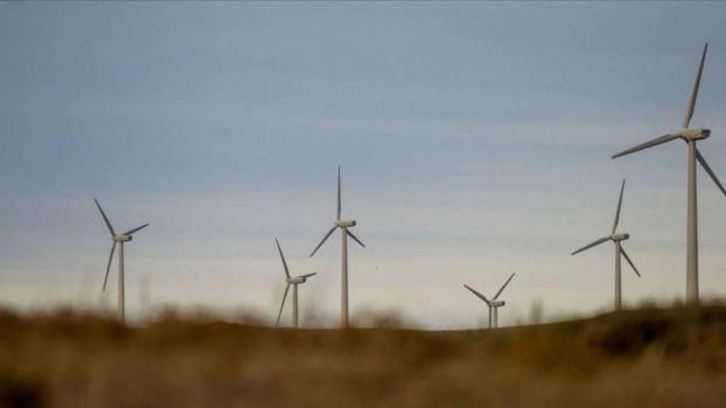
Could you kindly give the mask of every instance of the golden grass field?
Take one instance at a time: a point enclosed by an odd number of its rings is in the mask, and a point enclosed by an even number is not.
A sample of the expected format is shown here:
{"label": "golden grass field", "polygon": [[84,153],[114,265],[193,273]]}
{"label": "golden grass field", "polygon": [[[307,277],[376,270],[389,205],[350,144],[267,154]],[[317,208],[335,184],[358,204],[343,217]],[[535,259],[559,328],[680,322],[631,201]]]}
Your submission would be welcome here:
{"label": "golden grass field", "polygon": [[323,329],[273,329],[253,321],[231,323],[200,316],[180,317],[168,314],[138,326],[124,327],[109,318],[67,311],[30,314],[0,311],[0,404],[5,406],[112,407],[570,407],[726,407],[726,306],[712,304],[697,308],[679,307],[630,310],[568,322],[488,330],[438,332],[391,328],[335,330]]}

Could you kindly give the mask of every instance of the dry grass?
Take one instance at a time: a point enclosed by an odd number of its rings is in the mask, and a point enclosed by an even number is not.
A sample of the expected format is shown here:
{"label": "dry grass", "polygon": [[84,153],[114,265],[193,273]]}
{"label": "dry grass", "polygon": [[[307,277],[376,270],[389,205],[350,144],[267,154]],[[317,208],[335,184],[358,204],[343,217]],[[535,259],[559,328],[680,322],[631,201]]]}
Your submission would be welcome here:
{"label": "dry grass", "polygon": [[68,312],[26,316],[0,311],[0,404],[7,406],[111,407],[138,406],[212,407],[241,406],[328,406],[347,407],[536,406],[639,407],[724,406],[726,391],[726,307],[716,304],[697,308],[644,308],[570,322],[487,331],[429,332],[389,327],[401,323],[388,316],[380,320],[386,328],[339,330],[295,330],[266,328],[260,322],[224,323],[207,316],[182,317],[167,315],[140,327],[124,327],[107,318]]}

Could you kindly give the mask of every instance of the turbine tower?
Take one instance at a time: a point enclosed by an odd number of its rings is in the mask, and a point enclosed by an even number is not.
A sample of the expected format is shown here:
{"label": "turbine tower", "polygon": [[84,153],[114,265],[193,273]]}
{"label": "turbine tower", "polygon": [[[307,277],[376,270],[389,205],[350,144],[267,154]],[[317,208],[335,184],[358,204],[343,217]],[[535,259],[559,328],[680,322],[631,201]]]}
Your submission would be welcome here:
{"label": "turbine tower", "polygon": [[653,139],[613,155],[613,159],[677,139],[681,139],[688,144],[688,158],[687,223],[687,267],[686,302],[693,304],[697,304],[699,300],[698,273],[698,244],[697,221],[697,192],[696,161],[698,161],[725,196],[726,190],[696,146],[697,141],[708,138],[710,134],[710,129],[700,128],[689,128],[690,123],[695,107],[708,46],[707,42],[704,47],[696,77],[681,129],[674,132]]}
{"label": "turbine tower", "polygon": [[309,257],[312,257],[338,227],[341,231],[341,327],[346,328],[349,326],[348,309],[348,244],[347,238],[350,237],[362,247],[365,248],[365,245],[348,229],[356,225],[356,220],[343,220],[341,217],[341,194],[340,165],[338,168],[337,211],[333,226],[311,253]]}
{"label": "turbine tower", "polygon": [[622,204],[623,195],[625,183],[625,178],[622,181],[620,194],[612,230],[610,235],[601,238],[573,252],[571,256],[610,240],[614,242],[615,246],[615,286],[614,309],[619,311],[622,307],[622,295],[621,272],[621,256],[625,258],[637,276],[641,277],[639,272],[626,252],[621,242],[628,239],[630,235],[627,233],[616,233],[620,215]]}
{"label": "turbine tower", "polygon": [[113,243],[110,252],[103,284],[103,291],[105,291],[109,274],[111,264],[116,246],[118,243],[120,253],[119,258],[118,295],[118,313],[120,321],[123,323],[125,322],[125,314],[124,263],[124,243],[132,240],[132,234],[150,225],[147,223],[121,234],[117,234],[114,230],[108,218],[99,203],[97,199],[93,199],[100,212],[110,232]]}
{"label": "turbine tower", "polygon": [[307,278],[316,275],[316,273],[311,273],[293,277],[290,276],[288,267],[279,243],[276,237],[277,248],[280,255],[286,277],[286,287],[282,301],[277,318],[276,326],[278,326],[288,292],[291,284],[293,287],[293,311],[292,320],[294,328],[298,328],[298,285],[306,282]]}
{"label": "turbine tower", "polygon": [[505,288],[514,277],[515,273],[514,272],[502,286],[496,294],[491,300],[487,299],[484,295],[472,288],[465,284],[463,286],[486,303],[489,309],[489,329],[498,328],[498,308],[504,306],[506,302],[497,300]]}

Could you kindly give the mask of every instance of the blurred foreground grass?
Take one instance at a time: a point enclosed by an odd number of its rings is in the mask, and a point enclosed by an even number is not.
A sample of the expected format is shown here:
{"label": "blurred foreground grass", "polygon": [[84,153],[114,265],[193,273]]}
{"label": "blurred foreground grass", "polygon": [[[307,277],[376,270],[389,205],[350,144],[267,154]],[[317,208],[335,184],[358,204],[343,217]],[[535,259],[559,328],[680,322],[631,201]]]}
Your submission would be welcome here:
{"label": "blurred foreground grass", "polygon": [[650,307],[560,323],[489,330],[435,332],[385,327],[339,331],[319,329],[299,330],[269,328],[254,320],[227,324],[211,317],[167,315],[139,326],[125,327],[108,318],[66,311],[29,315],[0,310],[0,406],[115,407],[228,407],[300,406],[305,407],[445,407],[452,406],[491,407],[578,406],[589,407],[726,407],[726,307],[715,303],[695,308],[678,306],[670,308]]}

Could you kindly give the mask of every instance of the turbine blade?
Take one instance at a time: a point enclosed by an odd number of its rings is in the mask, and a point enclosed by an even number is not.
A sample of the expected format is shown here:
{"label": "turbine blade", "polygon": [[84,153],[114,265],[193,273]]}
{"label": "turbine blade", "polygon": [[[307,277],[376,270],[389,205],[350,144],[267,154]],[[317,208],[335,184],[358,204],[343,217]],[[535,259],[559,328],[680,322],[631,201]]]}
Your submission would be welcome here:
{"label": "turbine blade", "polygon": [[724,195],[726,195],[726,190],[723,185],[718,178],[698,149],[696,149],[697,158],[699,162],[709,175],[711,178],[719,188]]}
{"label": "turbine blade", "polygon": [[340,166],[338,166],[338,174],[337,195],[337,211],[336,220],[341,220],[341,205],[342,207],[341,200],[341,181],[340,170]]}
{"label": "turbine blade", "polygon": [[348,230],[346,230],[348,236],[349,236],[358,243],[361,247],[366,248],[365,246],[360,239],[357,238],[353,233]]}
{"label": "turbine blade", "polygon": [[335,230],[338,227],[336,226],[335,226],[331,228],[331,229],[324,237],[320,242],[315,248],[310,255],[311,258],[324,243],[330,236]]}
{"label": "turbine blade", "polygon": [[515,275],[515,273],[512,273],[512,274],[504,284],[499,290],[493,298],[492,300],[494,301],[495,300],[499,297],[505,288],[509,283]]}
{"label": "turbine blade", "polygon": [[705,43],[699,67],[692,91],[691,95],[684,119],[682,128],[688,128],[691,118],[692,118],[696,103],[700,85],[701,78],[705,62],[706,55],[708,47],[708,43]]}
{"label": "turbine blade", "polygon": [[115,232],[108,218],[103,210],[100,205],[97,199],[94,198],[94,201],[102,216],[112,236],[115,236]]}
{"label": "turbine blade", "polygon": [[109,275],[111,263],[113,258],[114,253],[117,242],[115,241],[114,241],[111,248],[110,255],[108,261],[105,275],[103,284],[103,288],[102,290],[104,293],[107,285],[107,280]]}
{"label": "turbine blade", "polygon": [[284,294],[279,311],[276,322],[276,328],[279,324],[279,323],[283,309],[289,289],[290,286],[289,282],[286,286],[286,288]]}
{"label": "turbine blade", "polygon": [[603,237],[573,252],[571,255],[574,255],[578,253],[598,245],[611,239],[609,238],[611,237]]}
{"label": "turbine blade", "polygon": [[624,256],[626,260],[630,265],[638,277],[641,277],[641,275],[630,258],[627,254],[624,248],[621,245],[621,252],[623,256]]}
{"label": "turbine blade", "polygon": [[318,273],[311,273],[307,274],[301,275],[298,277],[300,278],[306,279],[313,276],[317,274]]}
{"label": "turbine blade", "polygon": [[124,233],[122,234],[125,235],[130,235],[150,225],[151,224],[147,223],[143,225],[135,228]]}
{"label": "turbine blade", "polygon": [[470,291],[476,296],[480,298],[482,300],[490,307],[491,307],[490,301],[482,294],[465,284],[463,286]]}
{"label": "turbine blade", "polygon": [[276,245],[283,264],[285,273],[288,279],[289,277],[290,279],[289,269],[279,243],[278,239],[276,237],[275,239]]}
{"label": "turbine blade", "polygon": [[620,152],[612,156],[612,160],[613,159],[629,154],[652,147],[661,144],[680,138],[680,136],[678,135],[667,134],[653,139],[633,147]]}
{"label": "turbine blade", "polygon": [[625,179],[623,179],[622,182],[621,186],[621,190],[617,207],[616,213],[612,230],[612,234],[614,234],[616,230],[619,220],[619,218],[621,210],[623,195],[625,183]]}

